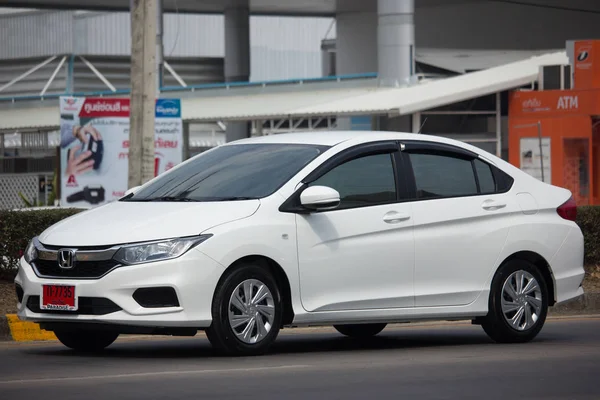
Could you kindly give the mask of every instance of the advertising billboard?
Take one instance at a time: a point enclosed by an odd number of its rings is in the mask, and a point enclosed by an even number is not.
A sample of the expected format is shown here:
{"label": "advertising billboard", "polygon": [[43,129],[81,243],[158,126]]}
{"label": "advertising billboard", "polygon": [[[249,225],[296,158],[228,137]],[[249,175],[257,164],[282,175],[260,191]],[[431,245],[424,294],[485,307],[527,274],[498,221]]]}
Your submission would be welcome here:
{"label": "advertising billboard", "polygon": [[[60,119],[61,141],[60,147],[61,179],[61,207],[89,208],[116,200],[124,195],[128,184],[128,162],[130,122],[129,118],[130,102],[128,98],[60,97]],[[155,110],[155,176],[170,169],[181,162],[183,157],[183,126],[181,116],[181,104],[179,99],[157,99]]]}

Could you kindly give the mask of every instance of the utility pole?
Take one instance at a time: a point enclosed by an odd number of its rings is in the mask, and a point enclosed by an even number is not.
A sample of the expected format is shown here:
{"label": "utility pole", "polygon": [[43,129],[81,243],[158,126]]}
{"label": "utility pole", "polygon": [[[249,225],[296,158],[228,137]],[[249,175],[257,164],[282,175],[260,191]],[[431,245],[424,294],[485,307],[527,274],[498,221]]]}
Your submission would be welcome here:
{"label": "utility pole", "polygon": [[131,0],[131,89],[130,120],[128,188],[141,185],[154,178],[155,138],[155,102],[157,90],[157,63],[156,50],[158,2],[154,0]]}
{"label": "utility pole", "polygon": [[156,34],[156,52],[157,74],[157,85],[156,89],[158,98],[160,95],[160,89],[163,85],[164,59],[163,32],[163,0],[156,0],[157,5],[156,14],[157,23]]}

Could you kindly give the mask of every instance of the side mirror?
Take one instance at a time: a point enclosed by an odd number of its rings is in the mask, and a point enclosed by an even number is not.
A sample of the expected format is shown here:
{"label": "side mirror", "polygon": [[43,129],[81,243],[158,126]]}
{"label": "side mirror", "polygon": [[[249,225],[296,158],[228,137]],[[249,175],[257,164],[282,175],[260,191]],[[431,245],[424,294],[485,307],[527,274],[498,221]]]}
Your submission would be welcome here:
{"label": "side mirror", "polygon": [[323,186],[312,186],[303,191],[300,196],[300,203],[306,208],[312,210],[329,210],[337,208],[340,203],[340,196],[338,191],[329,187]]}
{"label": "side mirror", "polygon": [[127,190],[124,195],[125,196],[129,195],[129,194],[137,192],[141,187],[142,186],[137,186],[133,187]]}

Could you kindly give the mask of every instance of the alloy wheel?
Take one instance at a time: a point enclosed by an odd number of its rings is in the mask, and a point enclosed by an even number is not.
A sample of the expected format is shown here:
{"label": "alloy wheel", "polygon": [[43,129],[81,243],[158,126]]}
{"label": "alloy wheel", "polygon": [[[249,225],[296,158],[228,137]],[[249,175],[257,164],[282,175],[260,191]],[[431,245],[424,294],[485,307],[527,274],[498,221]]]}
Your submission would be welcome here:
{"label": "alloy wheel", "polygon": [[501,308],[505,319],[512,328],[518,331],[523,331],[531,329],[538,321],[542,312],[542,291],[538,282],[533,275],[523,270],[519,270],[512,273],[505,281],[502,289]]}
{"label": "alloy wheel", "polygon": [[272,329],[275,316],[275,303],[271,292],[266,284],[256,279],[248,279],[241,282],[233,291],[230,298],[228,308],[228,317],[230,326],[237,338],[244,343],[249,344],[254,344],[259,342],[265,338]]}

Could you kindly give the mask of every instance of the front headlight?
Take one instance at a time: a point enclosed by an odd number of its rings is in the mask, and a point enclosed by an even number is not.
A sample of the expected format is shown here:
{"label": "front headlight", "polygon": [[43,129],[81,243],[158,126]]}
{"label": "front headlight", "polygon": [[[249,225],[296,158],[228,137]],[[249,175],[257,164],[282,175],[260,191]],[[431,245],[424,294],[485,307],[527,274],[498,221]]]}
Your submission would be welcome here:
{"label": "front headlight", "polygon": [[37,258],[37,250],[34,244],[34,240],[32,239],[28,244],[23,255],[24,259],[27,263],[30,263]]}
{"label": "front headlight", "polygon": [[131,245],[123,247],[117,251],[113,258],[122,263],[129,265],[171,259],[179,257],[195,246],[210,238],[213,235],[201,235],[199,236],[173,239],[168,240]]}

